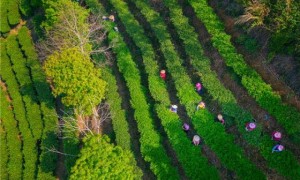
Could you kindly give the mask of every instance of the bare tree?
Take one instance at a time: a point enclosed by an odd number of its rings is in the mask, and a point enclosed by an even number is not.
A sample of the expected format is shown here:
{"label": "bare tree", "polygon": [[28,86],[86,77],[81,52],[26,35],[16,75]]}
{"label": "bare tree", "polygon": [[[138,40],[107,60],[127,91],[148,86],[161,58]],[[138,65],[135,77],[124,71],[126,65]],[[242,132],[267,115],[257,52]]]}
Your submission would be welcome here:
{"label": "bare tree", "polygon": [[103,27],[102,21],[101,14],[95,15],[85,15],[87,12],[85,14],[75,5],[67,7],[59,7],[58,9],[59,13],[57,22],[53,26],[51,29],[45,32],[46,38],[37,43],[36,47],[38,51],[40,59],[43,60],[49,55],[56,51],[66,48],[78,47],[82,53],[89,55],[92,54],[102,53],[111,47],[104,47],[102,43],[106,35],[106,32]]}
{"label": "bare tree", "polygon": [[249,25],[249,30],[257,26],[261,26],[265,28],[266,28],[264,24],[265,17],[269,15],[270,10],[266,5],[257,1],[252,1],[249,6],[245,9],[245,13],[237,18],[235,22],[235,24],[245,24]]}
{"label": "bare tree", "polygon": [[75,132],[79,133],[80,136],[85,136],[88,134],[100,134],[101,132],[101,125],[102,127],[104,121],[112,120],[111,119],[111,115],[109,111],[109,105],[106,103],[102,103],[97,106],[97,107],[93,108],[93,113],[94,114],[89,117],[83,115],[83,111],[81,111],[80,108],[76,108],[75,116],[66,112],[64,112],[64,117],[60,118],[64,120],[63,121],[60,125],[61,133],[60,137],[63,138],[71,138],[67,135],[72,134]]}

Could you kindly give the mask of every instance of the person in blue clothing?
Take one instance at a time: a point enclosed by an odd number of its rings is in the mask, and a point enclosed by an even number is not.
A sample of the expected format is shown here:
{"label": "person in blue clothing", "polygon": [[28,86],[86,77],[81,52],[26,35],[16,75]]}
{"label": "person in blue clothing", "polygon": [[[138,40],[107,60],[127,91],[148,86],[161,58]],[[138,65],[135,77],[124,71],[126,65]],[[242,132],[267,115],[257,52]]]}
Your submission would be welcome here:
{"label": "person in blue clothing", "polygon": [[176,105],[171,105],[170,111],[176,113],[177,113],[178,106]]}
{"label": "person in blue clothing", "polygon": [[282,145],[279,144],[275,145],[272,149],[272,153],[275,152],[280,152],[284,150],[284,146]]}

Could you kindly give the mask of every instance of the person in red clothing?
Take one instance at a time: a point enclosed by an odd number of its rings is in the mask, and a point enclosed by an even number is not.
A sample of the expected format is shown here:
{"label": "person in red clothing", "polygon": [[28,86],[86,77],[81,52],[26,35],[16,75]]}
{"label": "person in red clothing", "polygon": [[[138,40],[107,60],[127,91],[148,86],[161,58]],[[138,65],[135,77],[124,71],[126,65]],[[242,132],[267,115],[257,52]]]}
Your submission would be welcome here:
{"label": "person in red clothing", "polygon": [[256,124],[253,122],[248,122],[246,125],[246,129],[245,127],[246,131],[251,131],[255,129],[256,128]]}
{"label": "person in red clothing", "polygon": [[272,140],[279,141],[281,140],[282,136],[281,132],[275,131],[272,133]]}
{"label": "person in red clothing", "polygon": [[161,70],[160,73],[160,77],[164,80],[166,80],[166,71],[165,70]]}

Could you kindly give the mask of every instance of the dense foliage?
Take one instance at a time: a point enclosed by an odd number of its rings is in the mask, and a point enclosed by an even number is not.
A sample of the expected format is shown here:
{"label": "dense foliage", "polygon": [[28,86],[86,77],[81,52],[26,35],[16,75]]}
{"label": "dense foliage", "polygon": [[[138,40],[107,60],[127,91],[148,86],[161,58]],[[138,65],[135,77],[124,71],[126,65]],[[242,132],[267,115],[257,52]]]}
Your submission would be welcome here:
{"label": "dense foliage", "polygon": [[214,47],[217,48],[220,54],[223,58],[227,66],[233,68],[234,72],[240,76],[242,85],[246,88],[248,92],[258,103],[261,107],[267,110],[270,114],[276,118],[278,122],[283,126],[289,135],[293,135],[295,138],[299,137],[298,135],[300,128],[300,124],[297,122],[300,118],[300,114],[295,107],[290,106],[283,103],[281,99],[280,95],[273,91],[271,85],[264,82],[260,75],[247,64],[244,59],[242,55],[237,53],[236,49],[233,45],[230,40],[231,36],[225,33],[224,26],[213,10],[208,4],[205,0],[195,1],[197,0],[189,0],[190,3],[195,10],[197,16],[204,24],[206,28],[211,35],[211,40]]}
{"label": "dense foliage", "polygon": [[100,77],[100,71],[95,68],[89,57],[83,54],[76,48],[69,48],[71,49],[66,49],[60,52],[55,52],[48,57],[44,65],[45,73],[50,79],[54,86],[53,91],[54,96],[62,96],[62,102],[67,106],[77,108],[81,108],[84,110],[84,114],[88,115],[92,113],[92,108],[99,104],[104,97],[106,83]]}
{"label": "dense foliage", "polygon": [[89,14],[89,10],[82,7],[76,2],[72,2],[71,0],[62,0],[58,1],[48,0],[44,4],[46,20],[42,24],[46,31],[46,36],[45,43],[47,47],[46,49],[50,49],[50,53],[56,50],[68,48],[78,47],[82,53],[90,54],[91,50],[91,45],[89,42],[90,35],[89,37],[90,30],[89,32],[90,25],[88,21]]}
{"label": "dense foliage", "polygon": [[127,150],[123,150],[121,147],[111,144],[109,138],[106,136],[88,136],[83,139],[84,145],[80,152],[80,156],[77,160],[75,165],[72,169],[70,178],[71,180],[76,179],[141,179],[140,173],[136,173],[135,170],[136,169],[134,164],[132,164],[133,157],[131,153]]}
{"label": "dense foliage", "polygon": [[245,6],[245,14],[239,17],[241,18],[239,19],[251,25],[251,27],[259,26],[263,26],[272,32],[272,35],[270,47],[272,51],[280,53],[289,54],[296,54],[300,56],[300,20],[300,1],[294,0],[260,0],[256,1],[248,0],[237,0]]}

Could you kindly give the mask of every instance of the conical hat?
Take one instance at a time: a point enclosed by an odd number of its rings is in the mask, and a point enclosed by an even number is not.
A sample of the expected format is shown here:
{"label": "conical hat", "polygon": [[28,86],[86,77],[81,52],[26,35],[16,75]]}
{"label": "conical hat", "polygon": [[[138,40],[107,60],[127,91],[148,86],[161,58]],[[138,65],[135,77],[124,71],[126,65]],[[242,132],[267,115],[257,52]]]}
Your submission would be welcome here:
{"label": "conical hat", "polygon": [[253,129],[256,128],[256,124],[255,123],[251,123],[250,122],[249,127]]}
{"label": "conical hat", "polygon": [[189,125],[186,123],[184,123],[184,127],[185,129],[189,129]]}
{"label": "conical hat", "polygon": [[194,135],[193,140],[196,141],[200,141],[200,137],[198,135]]}
{"label": "conical hat", "polygon": [[219,119],[217,120],[222,120],[223,118],[224,117],[220,114],[218,114],[217,118]]}
{"label": "conical hat", "polygon": [[160,72],[164,74],[165,72],[165,70],[161,70]]}
{"label": "conical hat", "polygon": [[279,132],[275,132],[274,135],[275,138],[281,138],[282,136],[283,135]]}
{"label": "conical hat", "polygon": [[172,105],[172,108],[177,109],[178,108],[177,105]]}
{"label": "conical hat", "polygon": [[285,148],[284,147],[283,145],[279,145],[277,149],[280,151],[281,151]]}

